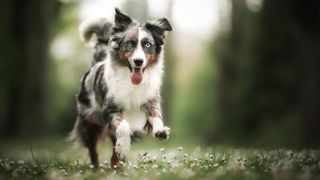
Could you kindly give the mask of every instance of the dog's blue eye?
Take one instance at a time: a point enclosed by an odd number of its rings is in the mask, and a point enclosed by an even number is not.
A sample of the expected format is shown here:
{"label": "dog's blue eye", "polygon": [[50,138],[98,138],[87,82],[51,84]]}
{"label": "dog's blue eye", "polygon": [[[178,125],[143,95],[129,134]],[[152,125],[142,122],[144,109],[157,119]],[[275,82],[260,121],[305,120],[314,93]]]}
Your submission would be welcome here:
{"label": "dog's blue eye", "polygon": [[128,48],[133,48],[133,46],[132,42],[128,42],[127,45]]}
{"label": "dog's blue eye", "polygon": [[150,48],[151,47],[151,43],[146,43],[145,46],[146,48]]}

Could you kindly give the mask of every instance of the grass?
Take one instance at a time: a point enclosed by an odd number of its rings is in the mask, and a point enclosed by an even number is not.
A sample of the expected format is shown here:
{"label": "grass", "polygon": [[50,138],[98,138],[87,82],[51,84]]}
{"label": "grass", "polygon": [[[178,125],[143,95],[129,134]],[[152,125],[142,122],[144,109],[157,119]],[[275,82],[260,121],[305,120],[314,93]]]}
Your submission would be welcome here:
{"label": "grass", "polygon": [[63,141],[51,140],[47,140],[42,142],[27,142],[19,143],[7,142],[1,143],[0,152],[0,179],[106,179],[211,179],[299,179],[320,179],[320,151],[307,149],[297,151],[285,149],[268,150],[254,149],[239,149],[222,147],[208,148],[192,146],[182,146],[165,143],[161,143],[154,141],[149,141],[136,144],[132,146],[130,157],[128,161],[123,163],[123,167],[120,171],[115,171],[110,168],[109,159],[111,154],[110,149],[110,144],[105,144],[99,147],[100,157],[100,168],[96,170],[90,165],[86,150],[82,148],[75,148],[69,143]]}

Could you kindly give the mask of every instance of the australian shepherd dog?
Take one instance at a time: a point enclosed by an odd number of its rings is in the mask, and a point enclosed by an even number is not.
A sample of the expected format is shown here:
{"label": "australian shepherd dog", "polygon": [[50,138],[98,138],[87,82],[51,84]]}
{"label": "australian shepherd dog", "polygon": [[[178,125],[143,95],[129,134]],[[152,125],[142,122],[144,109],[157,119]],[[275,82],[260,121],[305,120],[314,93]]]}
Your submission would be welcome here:
{"label": "australian shepherd dog", "polygon": [[82,79],[80,92],[77,96],[77,117],[71,137],[80,142],[88,149],[91,162],[94,167],[98,167],[99,163],[96,145],[101,138],[108,137],[111,139],[113,146],[113,153],[111,159],[111,168],[118,168],[120,160],[126,160],[130,149],[131,141],[131,137],[137,133],[147,133],[161,140],[167,140],[171,129],[163,125],[160,103],[160,89],[163,71],[163,47],[167,31],[171,31],[172,27],[167,19],[163,18],[153,21],[146,22],[143,26],[116,8],[114,23],[109,22],[107,19],[103,19],[88,20],[81,24],[79,29],[82,40],[86,42],[91,41],[94,34],[96,38],[94,54],[90,69],[84,75]]}

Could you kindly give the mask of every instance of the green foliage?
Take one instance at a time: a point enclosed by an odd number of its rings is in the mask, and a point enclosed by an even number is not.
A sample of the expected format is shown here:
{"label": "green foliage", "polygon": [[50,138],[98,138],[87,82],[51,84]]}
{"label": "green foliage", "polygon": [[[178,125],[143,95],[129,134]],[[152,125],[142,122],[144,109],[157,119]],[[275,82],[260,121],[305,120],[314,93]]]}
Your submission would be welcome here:
{"label": "green foliage", "polygon": [[206,143],[211,143],[212,140],[213,130],[215,128],[216,116],[216,108],[215,104],[216,98],[216,69],[215,62],[213,58],[207,55],[203,60],[195,72],[191,73],[190,80],[186,87],[180,87],[181,91],[180,93],[175,95],[175,98],[173,102],[174,130],[181,141],[185,141],[187,137],[194,140],[200,140]]}

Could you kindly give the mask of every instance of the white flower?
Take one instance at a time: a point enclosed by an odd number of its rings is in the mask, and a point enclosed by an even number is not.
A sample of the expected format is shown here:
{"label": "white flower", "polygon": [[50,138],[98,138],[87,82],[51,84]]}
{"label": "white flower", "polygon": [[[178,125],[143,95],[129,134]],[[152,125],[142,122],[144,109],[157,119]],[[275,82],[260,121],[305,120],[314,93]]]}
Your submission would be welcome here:
{"label": "white flower", "polygon": [[191,168],[195,167],[196,164],[195,163],[191,163],[190,166]]}
{"label": "white flower", "polygon": [[159,149],[161,150],[159,151],[164,152],[165,149],[163,147]]}
{"label": "white flower", "polygon": [[79,160],[76,160],[74,163],[75,166],[78,166],[79,164]]}
{"label": "white flower", "polygon": [[124,165],[126,164],[122,161],[118,162],[121,164],[119,165]]}
{"label": "white flower", "polygon": [[153,156],[155,157],[152,157],[152,161],[154,162],[157,161],[157,156]]}
{"label": "white flower", "polygon": [[164,167],[162,170],[162,173],[166,173],[167,171],[166,167],[165,169]]}
{"label": "white flower", "polygon": [[25,162],[23,160],[19,160],[18,163],[18,164],[23,165]]}
{"label": "white flower", "polygon": [[152,169],[157,169],[158,167],[157,163],[156,165],[155,163],[152,167]]}
{"label": "white flower", "polygon": [[183,147],[178,147],[178,151],[179,149],[180,153],[183,149]]}

